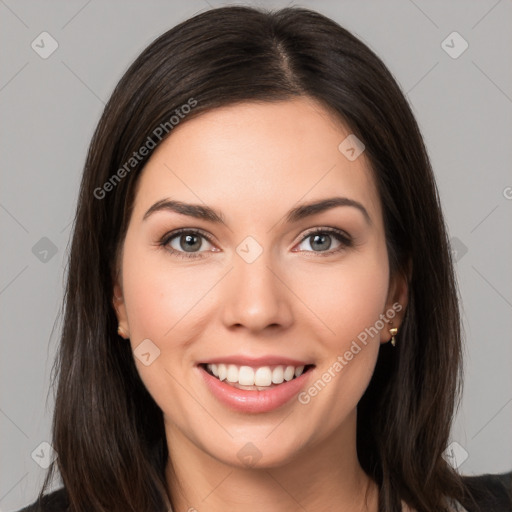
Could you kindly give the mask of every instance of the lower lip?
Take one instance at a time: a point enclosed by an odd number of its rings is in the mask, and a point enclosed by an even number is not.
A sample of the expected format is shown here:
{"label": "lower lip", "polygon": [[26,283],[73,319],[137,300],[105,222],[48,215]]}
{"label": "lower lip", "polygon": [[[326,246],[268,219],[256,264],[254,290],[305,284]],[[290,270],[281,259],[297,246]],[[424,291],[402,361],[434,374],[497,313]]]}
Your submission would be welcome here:
{"label": "lower lip", "polygon": [[203,367],[199,366],[199,369],[206,384],[215,397],[221,402],[234,410],[246,413],[262,413],[274,410],[284,405],[296,396],[304,386],[313,368],[299,376],[291,380],[264,391],[239,389],[223,382],[208,373]]}

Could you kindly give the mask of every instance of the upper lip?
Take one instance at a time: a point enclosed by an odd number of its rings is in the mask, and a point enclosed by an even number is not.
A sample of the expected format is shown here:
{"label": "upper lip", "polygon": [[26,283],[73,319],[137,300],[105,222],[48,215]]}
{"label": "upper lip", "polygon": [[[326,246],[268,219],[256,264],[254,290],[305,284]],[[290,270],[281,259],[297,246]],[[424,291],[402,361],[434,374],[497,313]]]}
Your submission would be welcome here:
{"label": "upper lip", "polygon": [[282,356],[271,356],[273,355],[258,357],[251,357],[239,355],[232,355],[230,356],[224,356],[208,359],[201,362],[198,364],[220,364],[224,363],[229,364],[233,364],[239,366],[244,366],[257,367],[277,365],[296,366],[294,367],[312,365],[312,363],[308,361],[302,361],[300,360]]}

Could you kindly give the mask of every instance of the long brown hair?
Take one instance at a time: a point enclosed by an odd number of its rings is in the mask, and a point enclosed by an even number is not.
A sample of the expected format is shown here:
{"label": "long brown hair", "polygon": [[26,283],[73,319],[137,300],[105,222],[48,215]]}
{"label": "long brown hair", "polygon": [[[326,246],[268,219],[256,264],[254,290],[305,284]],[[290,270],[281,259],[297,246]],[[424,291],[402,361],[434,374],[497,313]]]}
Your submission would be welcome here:
{"label": "long brown hair", "polygon": [[373,378],[358,406],[357,449],[362,468],[380,485],[379,511],[399,511],[401,498],[419,512],[447,511],[447,498],[462,499],[465,493],[462,479],[441,456],[448,442],[452,420],[460,396],[461,368],[461,334],[457,290],[447,235],[431,166],[417,123],[398,84],[381,60],[360,40],[326,16],[300,7],[271,11],[239,6],[212,9],[181,23],[152,42],[127,70],[110,97],[90,144],[79,195],[67,275],[62,336],[54,376],[57,386],[53,428],[53,446],[58,454],[41,490],[41,498],[58,466],[73,511],[165,511],[167,485],[163,474],[168,455],[162,413],[139,378],[129,344],[123,343],[116,332],[117,324],[112,299],[116,257],[124,238],[132,209],[136,182],[153,149],[141,156],[140,147],[154,147],[172,133],[173,116],[182,123],[211,109],[244,101],[280,101],[303,95],[315,99],[340,118],[364,144],[382,204],[391,272],[408,274],[409,301],[396,348],[382,345]]}

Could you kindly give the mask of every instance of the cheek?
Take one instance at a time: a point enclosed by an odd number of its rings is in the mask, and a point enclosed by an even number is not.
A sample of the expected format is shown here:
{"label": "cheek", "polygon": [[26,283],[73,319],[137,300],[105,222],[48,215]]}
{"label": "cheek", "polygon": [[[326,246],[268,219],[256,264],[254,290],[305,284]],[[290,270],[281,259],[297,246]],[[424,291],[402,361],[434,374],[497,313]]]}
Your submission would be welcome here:
{"label": "cheek", "polygon": [[325,334],[320,338],[324,356],[315,381],[299,397],[299,401],[310,414],[305,414],[304,419],[313,430],[317,415],[321,415],[325,422],[323,426],[326,432],[334,429],[354,410],[367,387],[373,374],[380,347],[380,337],[379,332],[383,325],[380,317],[385,311],[389,280],[386,253],[376,250],[349,258],[336,269],[326,266],[318,269],[314,277],[310,277],[303,283],[302,294],[309,290],[309,296],[315,305],[315,313],[324,321]]}
{"label": "cheek", "polygon": [[388,288],[388,275],[386,261],[371,255],[363,257],[356,256],[336,265],[317,265],[313,273],[296,269],[297,274],[300,278],[289,275],[290,282],[294,283],[293,289],[303,301],[309,312],[306,316],[311,318],[325,334],[322,338],[340,351],[346,343],[356,337],[367,328],[374,325],[380,314],[384,312]]}
{"label": "cheek", "polygon": [[218,278],[211,270],[190,266],[178,267],[167,260],[164,250],[155,255],[156,249],[149,251],[138,250],[130,247],[127,239],[126,256],[123,262],[123,287],[130,331],[138,339],[150,338],[158,344],[180,339],[174,335],[184,326],[194,325],[193,321],[195,310],[200,310],[196,306],[207,294]]}
{"label": "cheek", "polygon": [[[162,410],[166,411],[171,409],[185,416],[189,396],[183,392],[179,382],[183,381],[189,362],[187,348],[189,341],[197,336],[195,317],[200,308],[195,306],[213,285],[213,277],[196,271],[191,267],[180,269],[168,262],[164,252],[142,247],[126,236],[123,263],[123,290],[130,333],[130,340],[137,369],[146,388]],[[148,338],[156,347],[150,346],[150,351],[159,354],[147,367],[137,356],[137,347]]]}

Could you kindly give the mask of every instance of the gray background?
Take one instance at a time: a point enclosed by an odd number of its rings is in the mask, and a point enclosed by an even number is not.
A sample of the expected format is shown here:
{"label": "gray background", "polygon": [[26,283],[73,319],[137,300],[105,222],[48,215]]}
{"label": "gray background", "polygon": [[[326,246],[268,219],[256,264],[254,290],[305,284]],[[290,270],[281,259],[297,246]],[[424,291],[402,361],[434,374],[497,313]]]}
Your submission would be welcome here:
{"label": "gray background", "polygon": [[[0,277],[1,334],[2,338],[0,416],[1,448],[0,509],[14,510],[34,499],[45,472],[30,456],[35,449],[42,461],[49,454],[42,442],[49,441],[53,395],[49,391],[49,377],[60,330],[58,322],[52,334],[62,295],[67,247],[81,174],[89,141],[109,94],[129,64],[157,36],[195,13],[224,4],[214,0],[180,1],[28,1],[0,0],[2,74],[0,78],[2,169],[0,216],[3,253]],[[512,384],[511,379],[512,285],[512,4],[511,0],[451,1],[402,0],[398,1],[309,1],[293,3],[323,12],[357,35],[383,59],[405,91],[423,132],[435,171],[456,258],[466,334],[466,374],[464,398],[454,427],[451,460],[465,474],[512,470]],[[44,30],[50,33],[60,46],[45,60],[30,45]],[[455,30],[470,44],[458,58],[451,58],[441,43]],[[461,49],[461,40],[446,40],[452,52]],[[253,4],[279,8],[289,3],[273,1]]]}

